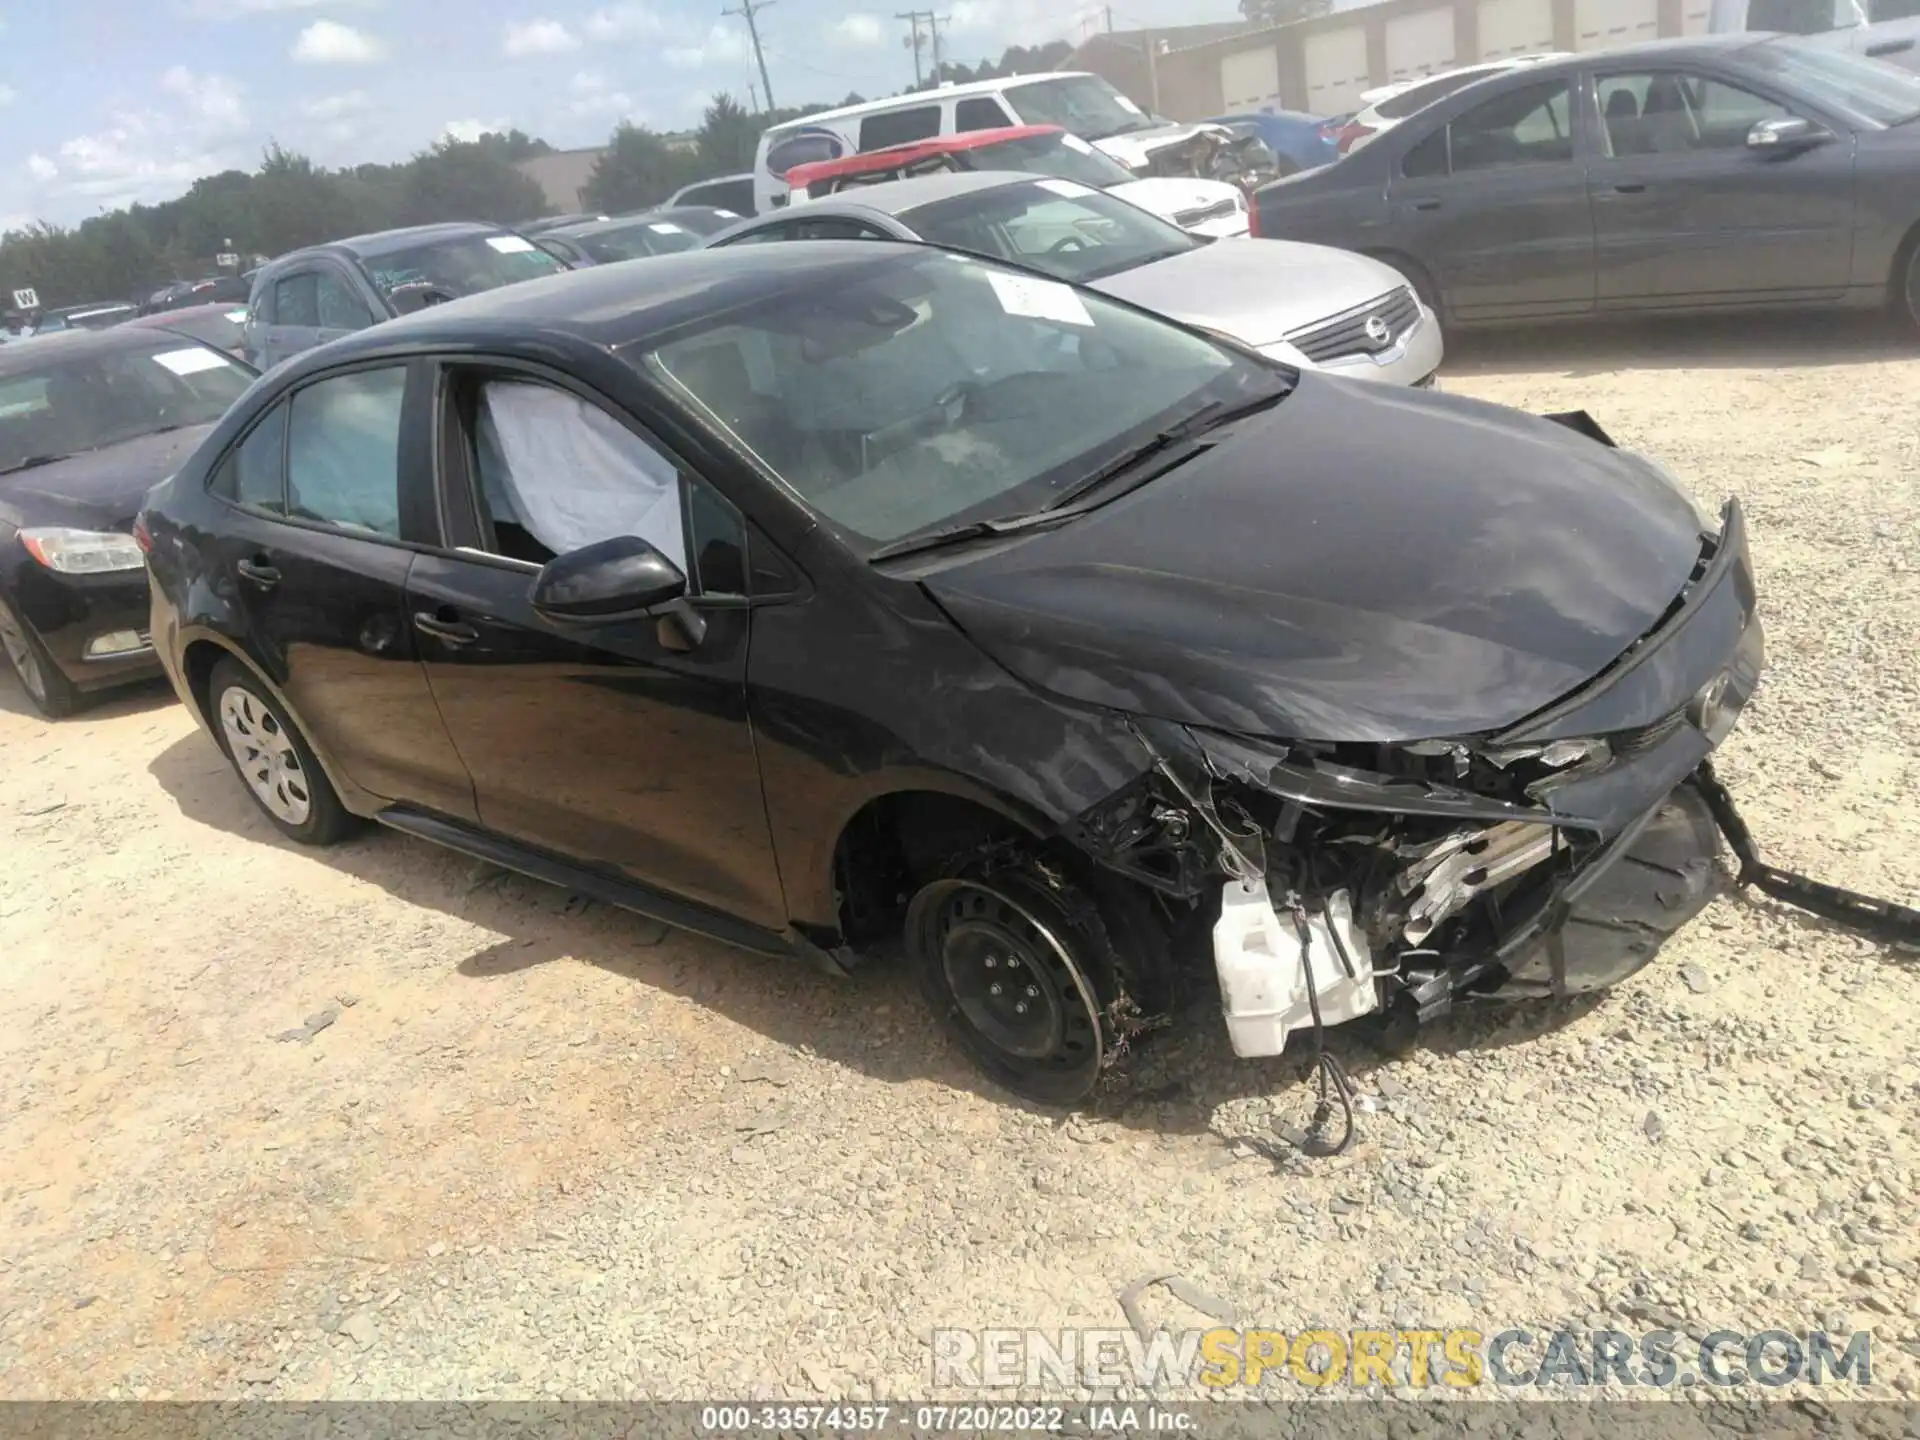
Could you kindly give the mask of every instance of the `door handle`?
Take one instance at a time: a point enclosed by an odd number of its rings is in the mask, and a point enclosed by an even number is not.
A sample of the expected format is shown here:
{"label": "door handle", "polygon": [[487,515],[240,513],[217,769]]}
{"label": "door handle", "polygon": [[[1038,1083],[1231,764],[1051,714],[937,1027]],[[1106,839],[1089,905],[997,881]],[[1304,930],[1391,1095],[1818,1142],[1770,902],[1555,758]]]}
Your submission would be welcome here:
{"label": "door handle", "polygon": [[1613,184],[1612,188],[1616,193],[1627,194],[1637,194],[1642,193],[1648,188],[1644,182],[1621,182]]}
{"label": "door handle", "polygon": [[1417,211],[1438,211],[1441,207],[1441,201],[1437,199],[1423,199],[1411,202],[1410,208]]}
{"label": "door handle", "polygon": [[262,560],[243,559],[236,563],[236,570],[241,577],[263,590],[270,590],[278,584],[282,577],[278,569]]}
{"label": "door handle", "polygon": [[416,612],[413,618],[415,629],[450,646],[457,647],[472,644],[480,638],[479,633],[474,627],[454,621],[443,620],[430,612]]}

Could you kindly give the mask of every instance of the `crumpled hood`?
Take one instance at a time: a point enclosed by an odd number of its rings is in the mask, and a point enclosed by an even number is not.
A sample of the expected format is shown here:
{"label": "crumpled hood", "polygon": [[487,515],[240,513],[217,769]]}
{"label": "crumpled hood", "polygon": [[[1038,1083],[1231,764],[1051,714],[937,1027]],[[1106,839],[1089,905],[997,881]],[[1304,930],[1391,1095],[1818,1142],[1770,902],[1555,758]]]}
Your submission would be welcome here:
{"label": "crumpled hood", "polygon": [[1382,297],[1407,284],[1400,274],[1377,260],[1332,247],[1282,240],[1221,241],[1092,282],[1096,289],[1187,323],[1205,327],[1255,346],[1271,345],[1293,331]]}
{"label": "crumpled hood", "polygon": [[1169,123],[1148,128],[1104,137],[1091,143],[1130,169],[1137,169],[1145,165],[1153,155],[1171,145],[1177,145],[1203,133],[1224,136],[1228,134],[1224,127],[1211,124]]}
{"label": "crumpled hood", "polygon": [[1034,686],[1073,700],[1163,719],[1283,738],[1377,742],[1467,735],[1511,725],[1594,676],[1658,621],[1687,582],[1700,550],[1699,522],[1688,500],[1641,458],[1603,446],[1555,423],[1458,397],[1310,374],[1275,408],[1223,433],[1222,442],[1140,489],[1061,527],[931,573],[923,584],[986,652]]}
{"label": "crumpled hood", "polygon": [[79,452],[54,463],[0,477],[0,509],[14,516],[20,525],[57,525],[108,530],[128,530],[148,491],[174,473],[214,427],[210,424],[141,437],[97,450]]}

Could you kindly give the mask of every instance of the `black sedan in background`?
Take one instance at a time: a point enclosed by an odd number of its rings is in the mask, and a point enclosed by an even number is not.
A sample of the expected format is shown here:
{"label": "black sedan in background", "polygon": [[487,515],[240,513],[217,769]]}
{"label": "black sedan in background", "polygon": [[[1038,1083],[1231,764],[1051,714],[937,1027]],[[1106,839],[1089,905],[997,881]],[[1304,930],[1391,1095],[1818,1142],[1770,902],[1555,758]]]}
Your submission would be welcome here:
{"label": "black sedan in background", "polygon": [[173,333],[128,325],[98,333],[78,332],[0,348],[0,651],[36,706],[50,718],[69,714],[92,691],[159,673],[149,640],[146,563],[131,531],[145,492],[173,472],[254,378],[254,372],[220,351]]}
{"label": "black sedan in background", "polygon": [[737,222],[742,217],[728,210],[708,207],[677,207],[634,215],[601,219],[543,229],[535,238],[536,245],[575,268],[681,252],[699,247],[706,239]]}
{"label": "black sedan in background", "polygon": [[212,346],[243,360],[246,354],[244,329],[248,311],[243,301],[239,304],[207,304],[154,312],[127,322],[131,327],[169,331]]}
{"label": "black sedan in background", "polygon": [[1267,186],[1255,198],[1260,234],[1343,246],[1374,254],[1403,271],[1450,323],[1499,322],[1608,313],[1800,306],[1867,308],[1891,305],[1920,328],[1920,75],[1790,37],[1731,35],[1621,48],[1532,66],[1464,87],[1333,165]]}
{"label": "black sedan in background", "polygon": [[1709,898],[1716,839],[1700,770],[1758,683],[1763,649],[1739,507],[1704,516],[1660,468],[1578,427],[1449,396],[1305,373],[1094,291],[932,246],[870,240],[720,248],[577,271],[433,307],[311,353],[261,380],[146,507],[154,641],[176,689],[282,834],[325,844],[365,817],[758,951],[841,969],[904,940],[926,994],[968,1054],[1007,1087],[1044,1100],[1076,1101],[1178,995],[1210,937],[1221,974],[1274,985],[1222,985],[1237,1053],[1278,1054],[1289,1030],[1387,1011],[1428,1019],[1464,995],[1545,996],[1606,987],[1638,969]]}

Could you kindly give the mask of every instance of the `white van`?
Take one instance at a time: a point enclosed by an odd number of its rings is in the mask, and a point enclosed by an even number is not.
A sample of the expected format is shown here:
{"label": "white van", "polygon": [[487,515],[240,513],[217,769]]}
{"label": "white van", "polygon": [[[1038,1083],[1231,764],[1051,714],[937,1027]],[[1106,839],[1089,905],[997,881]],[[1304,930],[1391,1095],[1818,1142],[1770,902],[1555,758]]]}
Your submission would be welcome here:
{"label": "white van", "polygon": [[[754,167],[755,208],[761,215],[788,203],[787,173],[795,166],[951,134],[1022,125],[1056,125],[1092,144],[1135,173],[1147,172],[1159,153],[1221,127],[1179,124],[1150,116],[1101,77],[1083,71],[1012,76],[937,88],[818,113],[765,131],[760,140]],[[1178,175],[1177,182],[1187,199],[1179,223],[1196,233],[1218,236],[1243,235],[1248,229],[1248,204],[1244,191],[1223,181]]]}
{"label": "white van", "polygon": [[1920,70],[1920,0],[1711,0],[1709,30],[1713,33],[1776,31],[1804,36],[1828,46],[1879,59],[1909,70]]}

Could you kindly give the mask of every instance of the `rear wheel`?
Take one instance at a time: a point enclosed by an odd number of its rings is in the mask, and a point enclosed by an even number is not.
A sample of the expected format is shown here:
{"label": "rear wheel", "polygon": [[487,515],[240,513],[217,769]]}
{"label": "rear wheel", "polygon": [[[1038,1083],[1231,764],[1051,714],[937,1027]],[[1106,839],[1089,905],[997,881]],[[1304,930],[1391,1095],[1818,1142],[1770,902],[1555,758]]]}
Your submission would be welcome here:
{"label": "rear wheel", "polygon": [[0,649],[31,700],[39,711],[48,718],[63,718],[74,713],[83,703],[83,695],[67,678],[26,623],[4,598],[0,596]]}
{"label": "rear wheel", "polygon": [[208,693],[214,725],[222,744],[249,794],[274,826],[290,838],[309,845],[329,845],[346,836],[355,826],[304,738],[255,677],[232,659],[221,659],[210,676]]}
{"label": "rear wheel", "polygon": [[1916,235],[1907,245],[1901,272],[1896,279],[1895,296],[1900,317],[1910,333],[1920,336],[1920,233]]}
{"label": "rear wheel", "polygon": [[1151,980],[1163,969],[1141,945],[1159,932],[1151,917],[1122,916],[1113,896],[1097,905],[1093,890],[1072,883],[1057,865],[1018,848],[992,857],[975,857],[922,887],[908,906],[906,945],[928,1001],[973,1061],[1007,1091],[1044,1104],[1069,1105],[1085,1099],[1159,1005]]}

